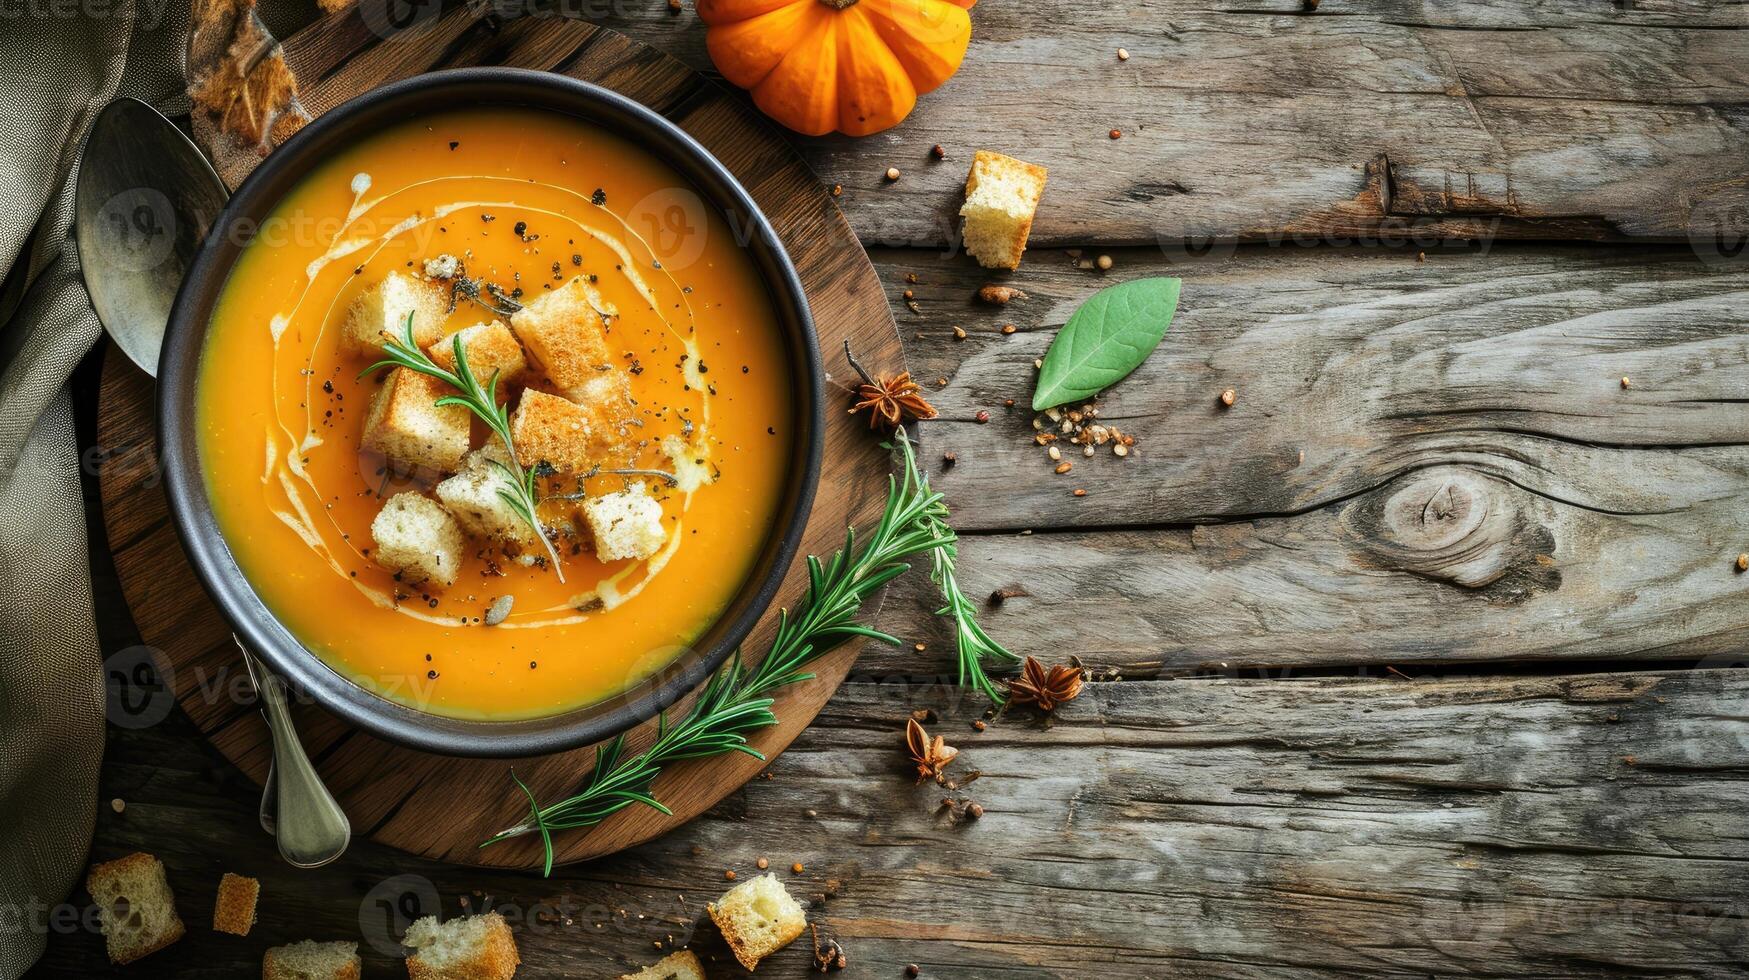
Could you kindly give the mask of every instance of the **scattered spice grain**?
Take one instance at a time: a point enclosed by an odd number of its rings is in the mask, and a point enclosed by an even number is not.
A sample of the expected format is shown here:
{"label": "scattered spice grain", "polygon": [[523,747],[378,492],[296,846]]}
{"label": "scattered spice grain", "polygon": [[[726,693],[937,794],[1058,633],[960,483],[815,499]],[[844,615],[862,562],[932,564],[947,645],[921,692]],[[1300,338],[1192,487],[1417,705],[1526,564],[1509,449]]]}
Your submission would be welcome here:
{"label": "scattered spice grain", "polygon": [[945,467],[953,467],[957,462],[957,454],[952,451],[943,452],[943,462]]}
{"label": "scattered spice grain", "polygon": [[886,181],[893,182],[899,179],[901,174],[899,169],[895,167],[889,167],[885,174]]}
{"label": "scattered spice grain", "polygon": [[966,331],[960,325],[955,325],[952,329],[953,335],[956,340],[964,340],[967,335]]}
{"label": "scattered spice grain", "polygon": [[939,143],[932,146],[931,151],[932,156],[938,160],[945,159],[946,152],[944,147]]}
{"label": "scattered spice grain", "polygon": [[1120,139],[1122,135],[1122,130],[1114,128],[1109,131],[1109,139],[1115,140]]}
{"label": "scattered spice grain", "polygon": [[1235,389],[1229,388],[1222,391],[1219,396],[1219,402],[1224,407],[1230,407],[1234,405],[1236,400],[1236,393]]}
{"label": "scattered spice grain", "polygon": [[1005,335],[1012,335],[1017,331],[1017,327],[1013,323],[1005,324],[1001,327],[1001,333]]}
{"label": "scattered spice grain", "polygon": [[731,869],[724,871],[724,878],[731,881],[735,880],[737,876],[736,872]]}
{"label": "scattered spice grain", "polygon": [[756,867],[761,870],[765,870],[769,867],[769,863],[768,859],[764,857],[761,857],[756,860]]}
{"label": "scattered spice grain", "polygon": [[1070,472],[1073,464],[1070,462],[1065,461],[1060,463],[1054,470],[1055,473],[1060,475]]}
{"label": "scattered spice grain", "polygon": [[798,874],[803,873],[805,869],[803,864],[800,861],[793,864],[791,869],[793,873]]}
{"label": "scattered spice grain", "polygon": [[1095,264],[1100,271],[1107,271],[1111,269],[1113,265],[1113,259],[1108,255],[1100,254],[1095,261]]}
{"label": "scattered spice grain", "polygon": [[976,422],[979,424],[987,424],[990,419],[990,413],[986,410],[979,410],[974,417]]}
{"label": "scattered spice grain", "polygon": [[1084,497],[1087,495],[1087,491],[1083,488],[1077,488],[1071,492],[1074,497]]}
{"label": "scattered spice grain", "polygon": [[1130,54],[1125,48],[1119,47],[1116,52],[1118,60],[1123,61],[1129,60]]}
{"label": "scattered spice grain", "polygon": [[1022,299],[1027,298],[1027,294],[1015,287],[991,283],[983,286],[978,290],[977,296],[981,301],[997,305],[1004,305],[1015,299]]}
{"label": "scattered spice grain", "polygon": [[1742,553],[1737,556],[1735,563],[1736,569],[1740,572],[1749,571],[1749,553]]}
{"label": "scattered spice grain", "polygon": [[1631,381],[1630,377],[1623,375],[1620,380],[1620,385],[1622,389],[1628,389],[1631,385]]}

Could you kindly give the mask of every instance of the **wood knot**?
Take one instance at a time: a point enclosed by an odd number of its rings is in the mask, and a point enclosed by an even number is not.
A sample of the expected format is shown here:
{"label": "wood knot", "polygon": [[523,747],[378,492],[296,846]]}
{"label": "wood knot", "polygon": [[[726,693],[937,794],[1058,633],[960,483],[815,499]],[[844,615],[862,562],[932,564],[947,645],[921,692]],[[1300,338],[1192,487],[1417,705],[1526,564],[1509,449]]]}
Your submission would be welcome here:
{"label": "wood knot", "polygon": [[1450,582],[1469,588],[1479,588],[1497,581],[1518,562],[1534,560],[1525,546],[1527,521],[1521,506],[1522,491],[1506,483],[1456,466],[1428,469],[1357,500],[1344,513],[1344,524],[1362,539],[1366,549],[1390,568]]}

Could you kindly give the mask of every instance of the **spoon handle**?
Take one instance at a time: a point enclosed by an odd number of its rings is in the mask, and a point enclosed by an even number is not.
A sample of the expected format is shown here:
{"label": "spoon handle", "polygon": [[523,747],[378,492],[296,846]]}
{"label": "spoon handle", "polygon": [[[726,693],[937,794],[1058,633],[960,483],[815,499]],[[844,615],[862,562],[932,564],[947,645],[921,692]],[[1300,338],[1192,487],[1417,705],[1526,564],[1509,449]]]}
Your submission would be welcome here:
{"label": "spoon handle", "polygon": [[260,694],[274,744],[273,785],[276,792],[275,836],[281,856],[291,865],[301,868],[317,868],[338,859],[350,843],[350,821],[324,784],[299,741],[288,709],[284,684],[234,637]]}

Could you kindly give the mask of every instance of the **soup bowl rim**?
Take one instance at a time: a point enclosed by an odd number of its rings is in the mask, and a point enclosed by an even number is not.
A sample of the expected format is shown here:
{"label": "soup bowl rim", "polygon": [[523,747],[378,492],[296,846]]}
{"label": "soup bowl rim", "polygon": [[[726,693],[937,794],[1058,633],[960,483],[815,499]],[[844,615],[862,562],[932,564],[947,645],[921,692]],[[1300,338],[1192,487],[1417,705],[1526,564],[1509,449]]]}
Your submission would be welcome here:
{"label": "soup bowl rim", "polygon": [[[611,738],[666,710],[723,665],[768,610],[801,543],[818,485],[824,441],[824,372],[807,297],[792,260],[769,220],[734,174],[694,138],[662,115],[610,89],[560,75],[514,68],[462,68],[423,74],[371,90],[317,117],[262,161],[237,190],[211,228],[177,295],[161,354],[157,397],[160,462],[173,523],[197,577],[238,638],[298,693],[350,724],[385,740],[417,750],[461,757],[524,757],[564,751]],[[786,444],[792,459],[771,529],[748,577],[698,640],[649,677],[604,701],[544,716],[511,720],[478,720],[425,711],[372,692],[311,651],[274,615],[243,573],[220,530],[201,467],[196,403],[204,342],[217,303],[250,236],[236,231],[264,219],[331,151],[355,145],[388,120],[442,112],[445,95],[463,96],[462,105],[505,105],[555,112],[608,128],[667,163],[717,216],[734,216],[773,310],[792,370],[795,437]]]}

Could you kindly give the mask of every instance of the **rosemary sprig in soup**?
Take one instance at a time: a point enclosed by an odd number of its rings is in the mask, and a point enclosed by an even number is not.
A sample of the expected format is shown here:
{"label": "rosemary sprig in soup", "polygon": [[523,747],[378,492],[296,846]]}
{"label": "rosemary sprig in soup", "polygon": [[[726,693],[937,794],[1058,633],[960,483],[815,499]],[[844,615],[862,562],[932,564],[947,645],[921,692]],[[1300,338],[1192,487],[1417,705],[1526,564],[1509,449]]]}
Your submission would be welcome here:
{"label": "rosemary sprig in soup", "polygon": [[559,557],[538,518],[537,511],[540,500],[534,471],[523,467],[518,461],[511,430],[508,403],[500,404],[495,396],[499,375],[496,369],[482,386],[468,365],[466,350],[460,335],[452,337],[455,371],[444,369],[416,344],[413,326],[414,314],[408,313],[401,337],[385,339],[384,351],[386,356],[361,372],[360,378],[382,369],[399,367],[435,378],[454,387],[459,394],[443,396],[435,401],[436,406],[461,405],[479,418],[503,444],[506,458],[490,460],[507,478],[512,486],[499,488],[498,494],[520,519],[526,522],[545,547],[552,567],[562,583],[564,576]]}

